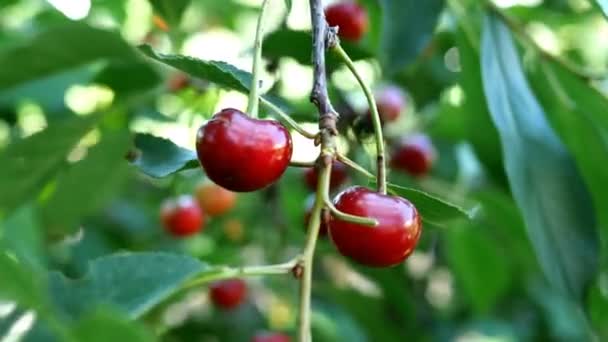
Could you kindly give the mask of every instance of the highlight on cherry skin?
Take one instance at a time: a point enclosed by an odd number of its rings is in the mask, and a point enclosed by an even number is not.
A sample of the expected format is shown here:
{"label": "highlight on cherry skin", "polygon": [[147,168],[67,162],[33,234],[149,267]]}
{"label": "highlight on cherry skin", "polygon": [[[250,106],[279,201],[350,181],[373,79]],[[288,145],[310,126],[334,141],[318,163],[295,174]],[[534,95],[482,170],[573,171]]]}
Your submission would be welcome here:
{"label": "highlight on cherry skin", "polygon": [[341,254],[361,264],[374,267],[387,267],[396,265],[402,262],[412,253],[418,242],[422,231],[422,225],[420,216],[414,205],[407,200],[397,196],[385,195],[360,186],[355,186],[346,189],[335,197],[334,204],[337,209],[343,212],[358,216],[373,218],[378,221],[378,225],[373,227],[342,221],[332,216],[329,223],[329,232],[331,240]]}
{"label": "highlight on cherry skin", "polygon": [[205,215],[196,202],[193,197],[187,195],[183,195],[176,198],[167,199],[161,206],[160,215],[163,226],[168,233],[176,237],[187,237],[195,234],[203,229],[205,224]]}
{"label": "highlight on cherry skin", "polygon": [[251,118],[241,111],[233,108],[226,108],[215,114],[209,121],[199,128],[196,139],[196,149],[199,162],[210,180],[228,190],[236,192],[249,192],[261,189],[277,181],[283,174],[288,166],[291,159],[293,149],[291,136],[288,130],[280,123],[276,121]]}
{"label": "highlight on cherry skin", "polygon": [[344,1],[328,6],[325,10],[325,16],[329,26],[336,26],[339,28],[338,35],[340,38],[348,41],[356,42],[362,39],[362,38],[368,30],[369,22],[367,12],[364,8],[354,1]]}

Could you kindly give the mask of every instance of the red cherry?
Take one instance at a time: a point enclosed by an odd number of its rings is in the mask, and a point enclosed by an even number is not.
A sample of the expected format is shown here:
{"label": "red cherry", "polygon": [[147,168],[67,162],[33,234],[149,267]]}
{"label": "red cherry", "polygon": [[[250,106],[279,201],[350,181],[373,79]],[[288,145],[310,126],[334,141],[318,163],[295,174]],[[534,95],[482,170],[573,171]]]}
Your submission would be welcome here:
{"label": "red cherry", "polygon": [[354,2],[342,2],[326,7],[325,12],[326,20],[330,26],[338,26],[339,28],[338,34],[340,38],[352,41],[359,41],[367,31],[368,27],[368,19],[366,10],[356,3]]}
{"label": "red cherry", "polygon": [[415,177],[423,176],[429,172],[436,158],[436,152],[432,143],[429,137],[420,133],[412,135],[401,140],[401,141],[393,152],[390,164],[394,169],[400,170],[406,172]]}
{"label": "red cherry", "polygon": [[[334,189],[338,187],[344,183],[348,179],[347,166],[339,161],[334,161],[332,164],[331,176],[330,181],[330,190]],[[311,191],[316,191],[318,182],[318,172],[316,167],[306,169],[304,173],[305,180],[306,184]]]}
{"label": "red cherry", "polygon": [[209,292],[211,300],[216,307],[224,309],[233,309],[242,303],[246,297],[247,289],[246,283],[240,279],[228,279],[230,280],[221,281],[214,283],[210,286],[210,292]]}
{"label": "red cherry", "polygon": [[176,199],[171,199],[164,202],[161,208],[161,220],[167,232],[176,237],[184,237],[192,235],[196,233],[202,229],[205,223],[205,215],[193,198],[189,196],[181,196]]}
{"label": "red cherry", "polygon": [[258,332],[251,340],[251,342],[290,342],[291,340],[289,336],[281,333],[271,332]]}
{"label": "red cherry", "polygon": [[[307,199],[306,204],[304,219],[304,226],[307,230],[310,219],[312,208],[314,204],[315,196],[316,195],[312,195]],[[320,237],[324,237],[327,236],[328,230],[327,226],[323,220],[323,218],[321,218],[321,222],[320,226],[319,235]]]}
{"label": "red cherry", "polygon": [[267,186],[278,180],[285,171],[290,161],[292,153],[292,140],[289,132],[284,126],[275,121],[254,119],[249,117],[239,110],[228,108],[216,114],[198,130],[196,141],[196,148],[199,161],[210,179],[217,184],[229,190],[237,192],[248,192],[258,190]]}
{"label": "red cherry", "polygon": [[342,255],[349,257],[355,261],[362,264],[375,267],[386,267],[398,264],[407,258],[413,251],[419,239],[422,229],[420,217],[414,205],[402,198],[396,196],[384,195],[362,187],[356,186],[347,189],[339,194],[333,201],[338,210],[354,215],[376,219],[379,223],[375,228],[341,221],[332,217],[329,223],[329,233],[334,244]]}
{"label": "red cherry", "polygon": [[383,122],[391,122],[397,120],[404,109],[406,105],[406,99],[404,94],[400,88],[393,86],[388,86],[376,94],[376,102],[379,114]]}

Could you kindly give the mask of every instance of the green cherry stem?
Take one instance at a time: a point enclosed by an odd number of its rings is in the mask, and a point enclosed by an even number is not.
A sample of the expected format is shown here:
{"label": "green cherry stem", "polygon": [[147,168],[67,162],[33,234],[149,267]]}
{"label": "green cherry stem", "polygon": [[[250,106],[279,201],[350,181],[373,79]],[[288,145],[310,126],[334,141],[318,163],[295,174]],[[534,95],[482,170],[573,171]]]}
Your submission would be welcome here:
{"label": "green cherry stem", "polygon": [[346,156],[340,153],[339,152],[336,156],[339,161],[355,170],[364,175],[370,178],[375,178],[375,176],[370,172],[360,165]]}
{"label": "green cherry stem", "polygon": [[315,139],[317,136],[317,134],[309,132],[302,127],[294,120],[277,106],[271,102],[260,96],[259,100],[262,104],[276,114],[284,122],[291,128],[303,136],[309,139]]}
{"label": "green cherry stem", "polygon": [[259,94],[260,84],[262,43],[263,41],[264,30],[263,26],[264,22],[264,14],[269,0],[264,0],[261,6],[257,24],[254,46],[254,56],[252,70],[252,78],[248,101],[247,112],[251,117],[256,118],[258,117],[259,101]]}
{"label": "green cherry stem", "polygon": [[348,55],[338,43],[334,45],[332,49],[342,60],[357,80],[361,87],[367,99],[369,107],[371,112],[374,129],[377,152],[377,176],[378,192],[382,194],[386,194],[386,174],[385,151],[384,141],[381,122],[376,103],[373,94],[356,69],[354,64]]}
{"label": "green cherry stem", "polygon": [[312,162],[308,161],[296,161],[292,160],[289,164],[291,167],[306,168],[311,168],[315,167],[316,164],[313,160]]}

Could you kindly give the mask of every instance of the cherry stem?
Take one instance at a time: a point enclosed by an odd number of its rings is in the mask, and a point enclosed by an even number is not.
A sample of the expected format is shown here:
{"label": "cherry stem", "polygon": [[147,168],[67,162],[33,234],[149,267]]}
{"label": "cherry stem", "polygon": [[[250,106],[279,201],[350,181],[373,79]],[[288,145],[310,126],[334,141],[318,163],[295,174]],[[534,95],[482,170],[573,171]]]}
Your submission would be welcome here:
{"label": "cherry stem", "polygon": [[375,176],[370,172],[360,165],[346,156],[342,154],[338,153],[336,157],[340,161],[344,164],[348,166],[362,174],[370,178],[375,178]]}
{"label": "cherry stem", "polygon": [[377,220],[371,218],[358,216],[345,213],[339,210],[335,207],[331,201],[328,196],[324,200],[325,205],[330,211],[332,216],[337,219],[343,221],[365,226],[374,227],[378,225]]}
{"label": "cherry stem", "polygon": [[254,46],[254,56],[252,70],[252,78],[247,108],[247,112],[252,118],[258,118],[259,102],[260,76],[261,72],[262,46],[264,31],[263,27],[265,10],[269,0],[264,0],[261,6],[257,24]]}
{"label": "cherry stem", "polygon": [[374,129],[377,152],[377,176],[378,192],[382,194],[386,194],[386,174],[385,151],[384,141],[382,129],[382,124],[375,100],[371,90],[364,81],[356,69],[354,63],[340,45],[339,42],[333,46],[332,50],[340,57],[357,80],[361,87],[367,99],[369,107],[371,112]]}
{"label": "cherry stem", "polygon": [[317,134],[309,132],[302,127],[294,120],[277,106],[271,102],[261,97],[259,99],[261,103],[272,111],[279,116],[282,121],[286,123],[289,127],[293,129],[303,136],[310,139],[315,139],[317,136]]}
{"label": "cherry stem", "polygon": [[186,289],[202,285],[214,281],[241,277],[271,275],[281,275],[290,273],[297,264],[299,258],[295,258],[287,262],[280,264],[256,266],[232,267],[225,266],[221,267],[217,267],[211,270],[206,272],[200,276],[192,279],[183,285],[182,289]]}

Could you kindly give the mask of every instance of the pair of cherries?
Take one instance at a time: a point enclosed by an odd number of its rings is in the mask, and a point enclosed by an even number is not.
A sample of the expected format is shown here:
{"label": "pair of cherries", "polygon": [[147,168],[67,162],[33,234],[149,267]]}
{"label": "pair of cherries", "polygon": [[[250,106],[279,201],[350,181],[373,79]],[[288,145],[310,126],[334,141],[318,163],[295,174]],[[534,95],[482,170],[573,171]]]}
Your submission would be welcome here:
{"label": "pair of cherries", "polygon": [[[228,190],[236,192],[248,192],[261,189],[277,181],[285,171],[291,159],[293,149],[291,136],[288,130],[278,122],[251,118],[239,110],[228,108],[216,114],[198,130],[196,141],[196,147],[198,158],[209,179]],[[411,203],[399,197],[381,194],[362,187],[350,187],[338,195],[334,201],[338,209],[349,214],[377,219],[378,225],[374,227],[367,227],[331,218],[329,224],[329,232],[333,242],[341,253],[362,264],[380,267],[390,266],[400,263],[411,253],[417,242],[421,231],[421,224],[419,214]],[[332,178],[338,178],[337,169],[332,168]]]}

